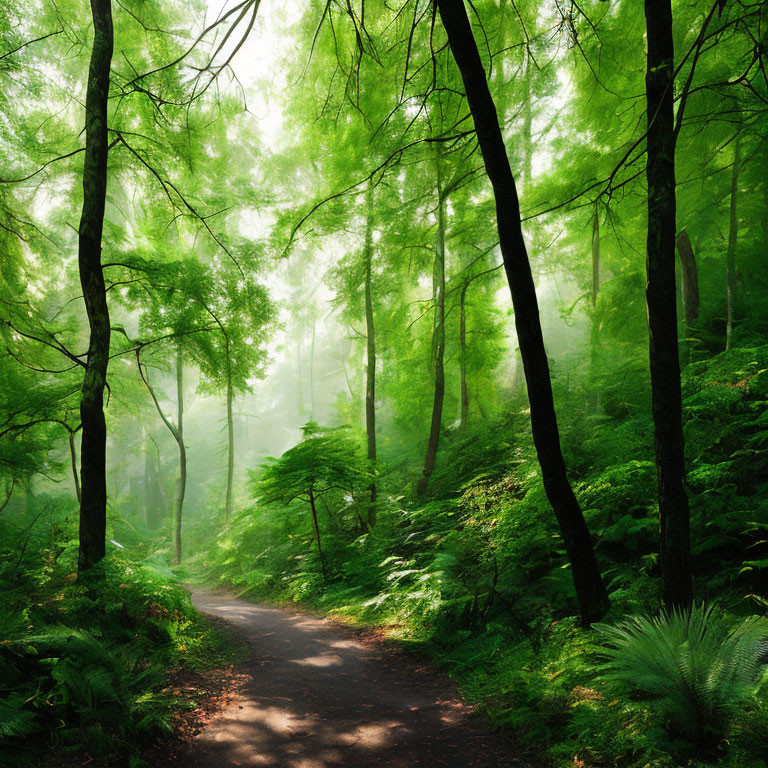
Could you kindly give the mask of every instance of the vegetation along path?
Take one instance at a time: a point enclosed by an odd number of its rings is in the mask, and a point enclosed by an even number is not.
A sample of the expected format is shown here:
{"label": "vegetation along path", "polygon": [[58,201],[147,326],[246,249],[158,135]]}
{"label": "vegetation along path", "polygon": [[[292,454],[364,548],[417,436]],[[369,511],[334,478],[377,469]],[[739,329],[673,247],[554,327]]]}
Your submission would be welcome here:
{"label": "vegetation along path", "polygon": [[249,652],[243,665],[244,679],[232,700],[201,732],[192,750],[197,767],[268,766],[283,768],[329,768],[339,766],[359,768],[468,767],[480,766],[492,768],[515,764],[510,743],[471,721],[450,685],[433,672],[385,649],[367,644],[334,627],[327,621],[282,608],[255,605],[221,594],[196,592],[192,598],[202,612],[229,620],[248,642]]}

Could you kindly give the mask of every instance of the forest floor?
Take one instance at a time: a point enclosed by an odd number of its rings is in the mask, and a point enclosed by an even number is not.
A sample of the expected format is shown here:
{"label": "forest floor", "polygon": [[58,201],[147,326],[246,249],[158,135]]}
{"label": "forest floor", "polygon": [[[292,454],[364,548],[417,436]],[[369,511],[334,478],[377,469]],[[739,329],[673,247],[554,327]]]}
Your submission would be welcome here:
{"label": "forest floor", "polygon": [[216,712],[197,725],[183,741],[177,763],[196,768],[228,768],[232,766],[256,766],[280,768],[499,768],[522,765],[520,753],[508,739],[494,732],[461,701],[451,683],[428,665],[386,644],[376,633],[361,634],[322,618],[286,608],[252,604],[221,593],[195,591],[192,599],[200,611],[227,622],[247,649],[231,681],[231,689]]}

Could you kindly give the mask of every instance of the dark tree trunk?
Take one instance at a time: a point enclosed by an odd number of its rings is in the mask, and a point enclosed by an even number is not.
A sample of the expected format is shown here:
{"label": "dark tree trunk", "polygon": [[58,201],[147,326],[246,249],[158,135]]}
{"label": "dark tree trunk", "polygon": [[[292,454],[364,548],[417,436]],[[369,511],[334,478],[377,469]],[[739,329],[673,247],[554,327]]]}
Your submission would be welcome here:
{"label": "dark tree trunk", "polygon": [[[373,227],[373,185],[369,182],[366,197],[367,213],[364,249],[365,269],[365,309],[366,331],[366,397],[365,401],[366,417],[367,455],[370,471],[374,473],[377,458],[375,396],[376,370],[376,344],[372,292]],[[370,500],[367,513],[367,524],[370,528],[376,524],[377,487],[374,479],[369,486]]]}
{"label": "dark tree trunk", "polygon": [[675,192],[675,141],[673,107],[674,52],[673,48],[671,0],[645,0],[648,54],[646,77],[647,114],[647,174],[648,197],[647,274],[646,294],[650,345],[650,365],[660,519],[660,554],[665,603],[669,607],[687,607],[692,601],[689,506],[684,486],[684,450],[679,353],[678,348],[675,264],[676,209]]}
{"label": "dark tree trunk", "polygon": [[81,502],[81,490],[79,478],[77,456],[75,437],[76,431],[73,429],[68,429],[68,443],[70,455],[71,467],[76,495],[77,500],[80,505]]}
{"label": "dark tree trunk", "polygon": [[583,621],[587,623],[601,619],[610,604],[600,573],[590,535],[581,510],[568,480],[560,444],[547,357],[545,352],[534,283],[521,226],[518,198],[496,111],[463,0],[437,0],[437,4],[453,55],[462,77],[487,173],[494,190],[501,250],[512,297],[517,332],[528,390],[533,438],[540,464],[546,493],[555,513],[572,568],[575,588]]}
{"label": "dark tree trunk", "polygon": [[227,409],[227,480],[225,502],[225,516],[226,522],[230,520],[232,509],[233,486],[234,476],[234,438],[233,405],[234,396],[231,367],[231,363],[229,357],[229,344],[227,340],[226,351],[227,349],[227,391],[226,395],[227,399],[226,405]]}
{"label": "dark tree trunk", "polygon": [[729,219],[729,232],[726,259],[727,316],[726,333],[726,350],[730,349],[732,344],[732,334],[734,321],[737,287],[736,257],[738,238],[738,223],[737,204],[740,157],[740,140],[737,134],[734,145],[734,158],[731,179]]}
{"label": "dark tree trunk", "polygon": [[80,410],[82,429],[81,454],[81,486],[78,571],[83,573],[104,557],[105,551],[107,491],[106,486],[106,427],[103,403],[110,349],[110,322],[105,285],[101,262],[102,231],[106,199],[108,143],[107,113],[113,43],[111,0],[91,0],[94,37],[86,91],[85,154],[83,173],[83,205],[79,228],[79,249],[78,260],[81,285],[89,326],[89,348],[81,395]]}
{"label": "dark tree trunk", "polygon": [[428,443],[422,475],[417,484],[417,496],[422,496],[427,490],[429,479],[435,467],[440,438],[445,387],[444,357],[445,349],[445,236],[445,201],[443,193],[442,174],[439,156],[437,162],[437,232],[435,242],[435,256],[433,266],[433,291],[434,319],[432,343],[432,365],[434,381],[433,405]]}
{"label": "dark tree trunk", "polygon": [[469,407],[470,401],[467,380],[467,364],[466,357],[467,353],[466,336],[466,296],[471,280],[467,280],[462,287],[460,295],[459,344],[460,342],[460,353],[459,357],[460,369],[460,424],[462,429],[465,429],[468,423],[469,415]]}
{"label": "dark tree trunk", "polygon": [[316,505],[316,501],[313,489],[309,487],[309,499],[311,510],[314,536],[321,565],[321,570],[325,580],[327,577],[327,573],[324,555],[321,544],[321,538]]}

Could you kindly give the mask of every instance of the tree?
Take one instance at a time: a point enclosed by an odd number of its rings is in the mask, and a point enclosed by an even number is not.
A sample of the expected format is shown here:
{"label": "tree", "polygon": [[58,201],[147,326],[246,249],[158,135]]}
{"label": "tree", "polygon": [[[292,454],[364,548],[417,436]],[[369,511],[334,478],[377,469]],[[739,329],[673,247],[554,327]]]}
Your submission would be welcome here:
{"label": "tree", "polygon": [[609,604],[589,532],[580,507],[568,480],[560,443],[547,358],[542,334],[535,288],[521,228],[518,198],[494,104],[470,24],[462,0],[436,0],[450,48],[461,75],[488,177],[494,189],[500,244],[515,311],[515,320],[530,402],[532,431],[546,492],[558,521],[573,572],[573,578],[582,619],[587,624],[604,616]]}
{"label": "tree", "polygon": [[317,506],[318,500],[333,490],[343,494],[355,494],[365,483],[367,474],[362,463],[357,444],[348,434],[346,428],[326,428],[309,421],[302,429],[303,439],[277,459],[271,459],[263,465],[261,474],[255,477],[258,498],[261,503],[290,505],[296,499],[304,501],[310,506],[314,539],[324,579],[328,577],[327,566],[323,549]]}
{"label": "tree", "polygon": [[677,327],[677,298],[675,272],[676,204],[675,179],[675,119],[673,113],[674,56],[671,0],[645,0],[645,9],[648,49],[646,76],[647,124],[647,153],[646,174],[648,187],[647,276],[646,296],[650,343],[650,367],[660,521],[660,554],[665,603],[670,607],[681,608],[691,605],[693,597],[690,552],[690,527],[688,501],[684,485],[684,444],[682,424],[682,402]]}
{"label": "tree", "polygon": [[88,351],[80,405],[82,431],[81,452],[81,489],[78,570],[84,573],[105,556],[107,490],[106,485],[106,427],[103,403],[110,349],[110,319],[101,257],[102,235],[107,185],[108,127],[108,106],[113,40],[111,0],[91,0],[94,35],[86,96],[85,136],[86,140],[83,174],[83,204],[79,230],[79,261],[80,278],[90,331]]}

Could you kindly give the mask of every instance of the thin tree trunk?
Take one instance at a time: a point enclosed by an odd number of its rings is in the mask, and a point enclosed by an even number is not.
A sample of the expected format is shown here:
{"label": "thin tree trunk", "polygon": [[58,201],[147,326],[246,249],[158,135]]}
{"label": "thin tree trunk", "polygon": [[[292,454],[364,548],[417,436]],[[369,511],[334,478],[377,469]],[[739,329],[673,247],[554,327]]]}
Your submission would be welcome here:
{"label": "thin tree trunk", "polygon": [[182,545],[181,528],[187,476],[187,460],[183,432],[183,359],[180,345],[177,349],[176,366],[177,402],[177,424],[173,424],[163,411],[155,392],[144,372],[140,357],[141,349],[136,350],[137,367],[141,378],[148,390],[158,413],[177,443],[179,454],[179,474],[175,507],[174,536],[175,563],[181,563]]}
{"label": "thin tree trunk", "polygon": [[467,280],[462,287],[460,294],[460,312],[459,331],[460,353],[459,357],[460,369],[460,425],[462,430],[467,428],[469,416],[469,409],[470,401],[467,380],[467,364],[466,357],[467,353],[466,336],[466,294],[471,281]]}
{"label": "thin tree trunk", "polygon": [[76,497],[79,505],[81,502],[81,490],[79,476],[75,438],[76,430],[68,429],[68,441],[73,479],[76,493]]}
{"label": "thin tree trunk", "polygon": [[734,320],[737,286],[736,260],[738,236],[738,223],[737,204],[740,157],[740,139],[737,134],[734,145],[734,158],[731,179],[729,220],[729,232],[726,259],[727,314],[726,335],[726,351],[732,347],[732,335]]}
{"label": "thin tree trunk", "polygon": [[183,431],[183,361],[181,347],[177,347],[176,370],[177,400],[177,428],[173,434],[177,442],[179,453],[179,477],[175,513],[175,560],[178,565],[182,558],[182,520],[187,478],[187,459]]}
{"label": "thin tree trunk", "polygon": [[592,392],[591,403],[593,412],[599,411],[600,407],[599,391],[597,385],[597,379],[599,363],[599,352],[600,344],[599,327],[596,308],[600,286],[600,239],[599,210],[596,204],[593,223],[591,247],[592,263],[592,278],[591,301],[592,309],[590,331],[590,372]]}
{"label": "thin tree trunk", "polygon": [[646,294],[650,344],[649,350],[660,520],[660,555],[665,604],[669,607],[687,607],[692,601],[689,506],[684,486],[684,442],[682,426],[682,406],[677,326],[677,304],[675,270],[676,203],[675,198],[675,142],[673,108],[674,95],[673,82],[674,59],[671,0],[645,0],[648,54],[646,77],[647,114],[647,164],[646,169],[648,193],[647,276]]}
{"label": "thin tree trunk", "polygon": [[557,519],[570,562],[582,619],[586,623],[599,620],[608,608],[609,602],[598,566],[590,535],[581,510],[568,480],[560,444],[547,357],[544,346],[535,287],[522,231],[518,198],[496,111],[463,0],[437,0],[437,4],[453,55],[461,74],[486,170],[494,190],[501,250],[511,292],[518,338],[528,390],[533,438],[542,472],[544,487]]}
{"label": "thin tree trunk", "polygon": [[433,406],[428,443],[422,475],[417,484],[417,496],[421,496],[426,492],[429,480],[435,466],[439,445],[445,387],[444,357],[445,347],[445,236],[446,229],[445,216],[445,201],[443,193],[442,174],[439,156],[436,163],[437,173],[437,194],[438,198],[437,215],[437,230],[435,242],[435,256],[433,266],[433,292],[434,314],[432,364],[434,380]]}
{"label": "thin tree trunk", "polygon": [[85,140],[86,145],[83,172],[83,205],[79,228],[79,248],[78,261],[81,285],[89,326],[89,349],[81,393],[80,412],[82,428],[81,455],[81,487],[78,571],[84,572],[103,558],[105,553],[107,491],[106,486],[106,426],[103,406],[110,347],[110,322],[105,284],[101,262],[101,247],[107,183],[108,129],[107,122],[110,70],[113,48],[113,30],[110,0],[91,0],[94,38],[89,70],[86,97]]}
{"label": "thin tree trunk", "polygon": [[324,580],[327,578],[325,559],[321,544],[321,537],[316,506],[314,492],[311,487],[309,490],[309,498],[313,523],[314,536],[321,565],[321,569]]}
{"label": "thin tree trunk", "polygon": [[[367,354],[366,367],[366,397],[365,401],[366,417],[367,455],[370,471],[374,473],[377,457],[375,395],[376,371],[376,344],[372,292],[373,227],[373,184],[369,182],[366,195],[367,212],[364,250],[365,266],[365,309]],[[367,523],[370,528],[375,525],[376,517],[377,486],[373,478],[369,487],[370,499],[367,514]]]}
{"label": "thin tree trunk", "polygon": [[233,485],[234,475],[234,435],[233,412],[233,402],[234,396],[231,367],[231,363],[229,359],[229,344],[227,343],[227,434],[228,440],[227,477],[227,481],[225,501],[225,517],[226,521],[230,520],[232,508]]}

